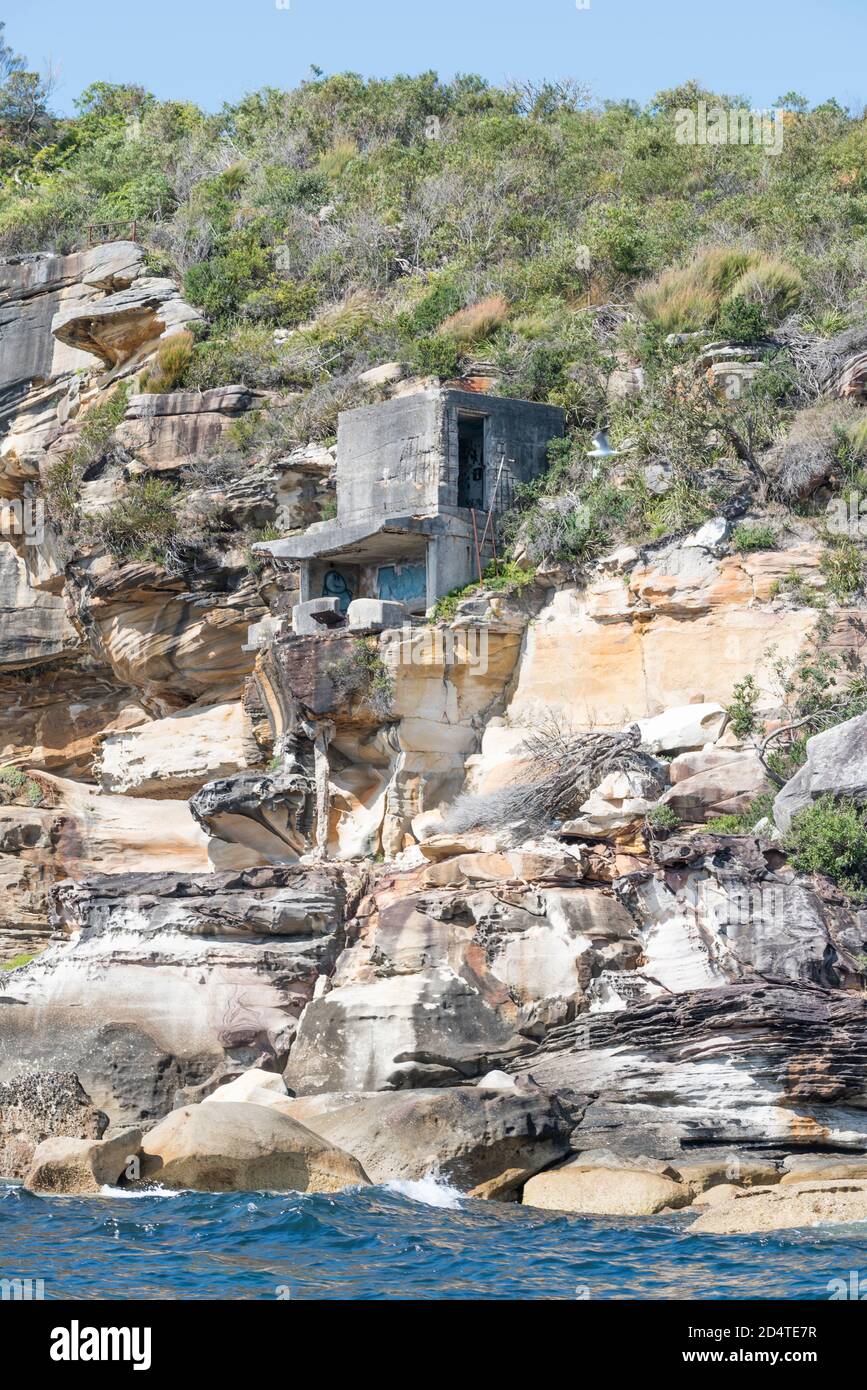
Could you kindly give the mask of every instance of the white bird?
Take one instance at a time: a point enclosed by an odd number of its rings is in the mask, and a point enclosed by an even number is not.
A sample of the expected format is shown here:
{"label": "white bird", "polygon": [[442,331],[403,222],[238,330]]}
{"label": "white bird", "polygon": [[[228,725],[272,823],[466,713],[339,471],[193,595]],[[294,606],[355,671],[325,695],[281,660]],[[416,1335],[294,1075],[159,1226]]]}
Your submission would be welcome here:
{"label": "white bird", "polygon": [[610,457],[618,451],[610,446],[607,430],[600,430],[593,438],[594,449],[587,452],[587,457],[592,458],[601,458]]}

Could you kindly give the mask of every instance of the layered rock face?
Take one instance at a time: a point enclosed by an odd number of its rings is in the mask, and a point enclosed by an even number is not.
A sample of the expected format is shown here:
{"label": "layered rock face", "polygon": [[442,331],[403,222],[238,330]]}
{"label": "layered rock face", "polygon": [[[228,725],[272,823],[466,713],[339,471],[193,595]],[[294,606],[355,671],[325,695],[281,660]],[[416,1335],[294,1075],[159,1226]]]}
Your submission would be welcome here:
{"label": "layered rock face", "polygon": [[[334,449],[312,444],[226,471],[219,461],[246,413],[280,404],[237,383],[202,393],[142,394],[135,386],[161,341],[197,317],[172,282],[148,276],[140,247],[121,242],[68,257],[28,257],[0,266],[0,495],[52,500],[52,478],[120,382],[133,388],[104,453],[82,471],[80,512],[96,520],[141,481],[184,483],[184,530],[160,558],[100,548],[47,512],[43,534],[0,537],[0,960],[15,967],[0,974],[0,1086],[11,1086],[5,1163],[21,1174],[34,1144],[67,1136],[85,1147],[44,1153],[43,1184],[65,1165],[85,1185],[114,1163],[91,1122],[95,1106],[116,1126],[150,1127],[183,1106],[152,1152],[166,1180],[215,1182],[212,1162],[228,1161],[234,1185],[273,1173],[311,1184],[421,1177],[433,1168],[481,1195],[508,1193],[577,1150],[653,1156],[867,1152],[863,1085],[865,914],[823,880],[793,871],[780,838],[799,809],[829,791],[864,802],[862,717],[809,741],[807,763],[753,833],[714,834],[707,821],[744,814],[774,783],[767,761],[728,718],[735,686],[768,663],[799,660],[817,632],[817,598],[827,587],[821,544],[795,524],[777,549],[735,553],[724,519],[678,541],[618,551],[576,576],[544,569],[512,594],[485,588],[451,605],[449,621],[394,623],[402,605],[358,598],[349,618],[332,595],[295,630],[300,576],[255,552],[256,535],[294,532],[322,519],[333,499]],[[203,1109],[270,1107],[294,1123],[276,1167],[267,1166],[274,1125],[241,1144],[242,1116],[190,1120],[186,1112],[250,1067],[280,1085]],[[615,749],[602,773],[563,787],[540,821],[536,791],[573,734],[592,734]],[[23,1115],[36,1073],[74,1072],[88,1112],[63,1131]],[[822,640],[828,650],[848,651],[861,615],[831,602]],[[757,714],[771,728],[782,712],[763,686]],[[659,1203],[687,1179],[653,1173]]]}
{"label": "layered rock face", "polygon": [[4,1075],[21,1057],[45,1067],[63,1061],[75,1071],[89,1094],[117,1124],[153,1120],[168,1111],[180,1089],[201,1087],[213,1073],[243,1069],[264,1055],[275,1065],[285,1064],[300,1015],[322,975],[328,975],[342,946],[348,888],[337,870],[288,868],[232,873],[114,873],[62,885],[55,892],[54,923],[70,944],[55,945],[25,970],[13,972],[5,987],[0,1062]]}
{"label": "layered rock face", "polygon": [[514,1067],[519,1077],[529,1072],[538,1084],[570,1100],[575,1126],[572,1143],[580,1149],[605,1147],[618,1152],[666,1157],[681,1154],[723,1154],[730,1149],[784,1154],[799,1149],[863,1152],[867,1146],[864,1061],[867,1054],[867,1003],[862,995],[776,981],[678,993],[628,1010],[577,1021],[551,1033],[535,1052]]}

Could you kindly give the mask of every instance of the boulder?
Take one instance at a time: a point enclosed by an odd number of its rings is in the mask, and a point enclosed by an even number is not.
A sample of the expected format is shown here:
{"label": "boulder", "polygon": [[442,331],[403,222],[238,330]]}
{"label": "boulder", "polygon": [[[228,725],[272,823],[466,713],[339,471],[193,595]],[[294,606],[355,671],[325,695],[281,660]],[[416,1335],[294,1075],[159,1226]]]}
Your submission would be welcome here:
{"label": "boulder", "polygon": [[188,1188],[205,1191],[289,1190],[307,1192],[335,1192],[351,1185],[365,1184],[368,1179],[358,1159],[288,1117],[263,1106],[239,1103],[186,1106],[169,1114],[143,1138],[142,1178],[173,1189]]}
{"label": "boulder", "polygon": [[682,544],[686,547],[695,547],[710,550],[715,550],[725,542],[729,534],[731,524],[723,517],[715,517],[706,522],[695,532],[685,538]]}
{"label": "boulder", "polygon": [[744,1189],[735,1184],[723,1183],[706,1189],[695,1200],[695,1205],[711,1207],[715,1207],[732,1201],[735,1196]]}
{"label": "boulder", "polygon": [[282,1077],[279,1073],[256,1068],[252,1068],[221,1085],[207,1097],[203,1101],[246,1103],[251,1101],[251,1097],[255,1097],[252,1103],[271,1103],[258,1098],[263,1095],[273,1098],[288,1098],[288,1092]]}
{"label": "boulder", "polygon": [[843,1154],[835,1155],[792,1155],[784,1161],[782,1175],[779,1180],[781,1185],[788,1185],[816,1180],[821,1182],[845,1179],[867,1182],[867,1154],[849,1157]]}
{"label": "boulder", "polygon": [[241,416],[260,402],[255,393],[241,385],[230,385],[204,391],[181,391],[131,395],[123,420],[116,432],[117,439],[141,463],[154,470],[175,469],[190,459],[214,451],[226,429]]}
{"label": "boulder", "polygon": [[715,742],[722,732],[727,717],[724,707],[711,701],[673,708],[653,717],[637,720],[641,735],[642,744],[654,753],[674,753],[701,748],[706,744]]}
{"label": "boulder", "polygon": [[664,785],[663,769],[649,767],[619,770],[609,773],[581,806],[578,816],[563,823],[559,832],[564,836],[579,836],[583,838],[608,840],[620,844],[625,843],[643,849],[643,841],[635,839],[647,813],[656,802]]}
{"label": "boulder", "polygon": [[517,1201],[522,1187],[528,1177],[532,1176],[532,1171],[524,1168],[511,1168],[491,1179],[479,1184],[468,1192],[467,1196],[482,1200],[504,1201],[513,1202]]}
{"label": "boulder", "polygon": [[669,807],[683,822],[701,822],[710,817],[744,812],[754,799],[769,787],[766,773],[757,756],[748,754],[730,759],[678,781],[663,794],[660,801]]}
{"label": "boulder", "polygon": [[673,1167],[678,1179],[688,1185],[697,1199],[708,1190],[732,1186],[747,1187],[772,1185],[780,1181],[780,1173],[776,1165],[770,1160],[754,1159],[732,1152],[717,1160],[674,1160]]}
{"label": "boulder", "polygon": [[97,1195],[105,1185],[114,1185],[139,1153],[142,1137],[141,1130],[129,1129],[107,1139],[93,1141],[63,1137],[46,1139],[37,1147],[24,1185],[34,1193],[58,1195]]}
{"label": "boulder", "polygon": [[524,1205],[550,1210],[573,1213],[618,1216],[649,1216],[667,1208],[677,1208],[687,1205],[693,1196],[686,1186],[658,1173],[636,1168],[586,1168],[570,1165],[538,1174],[530,1179],[524,1187],[522,1200]]}
{"label": "boulder", "polygon": [[[368,369],[360,374],[358,378],[359,383],[372,387],[383,387],[399,381],[405,376],[405,369],[402,363],[396,362],[388,362]],[[320,221],[323,219],[320,212]]]}
{"label": "boulder", "polygon": [[77,1075],[72,1072],[35,1069],[12,1076],[8,1082],[0,1082],[0,1178],[22,1179],[28,1171],[37,1146],[47,1139],[63,1136],[91,1142],[100,1139],[108,1124],[108,1116],[93,1106]]}
{"label": "boulder", "polygon": [[746,1189],[702,1213],[688,1229],[690,1234],[745,1234],[800,1227],[815,1227],[867,1220],[867,1181],[840,1181],[809,1181],[766,1188]]}
{"label": "boulder", "polygon": [[568,1117],[555,1100],[533,1086],[507,1091],[460,1087],[443,1089],[425,1089],[396,1093],[343,1093],[301,1097],[292,1103],[292,1115],[320,1135],[358,1155],[372,1181],[415,1180],[435,1173],[467,1192],[502,1176],[507,1170],[517,1169],[526,1177],[568,1154]]}
{"label": "boulder", "polygon": [[99,299],[60,308],[52,320],[51,331],[59,342],[97,357],[111,369],[123,364],[136,354],[155,347],[159,339],[200,319],[201,315],[183,300],[177,287],[171,279],[141,276],[126,287]]}
{"label": "boulder", "polygon": [[859,805],[867,804],[867,714],[862,714],[811,737],[807,742],[807,761],[779,792],[774,803],[774,821],[782,832],[788,832],[795,815],[813,801],[828,793],[841,798],[850,798]]}

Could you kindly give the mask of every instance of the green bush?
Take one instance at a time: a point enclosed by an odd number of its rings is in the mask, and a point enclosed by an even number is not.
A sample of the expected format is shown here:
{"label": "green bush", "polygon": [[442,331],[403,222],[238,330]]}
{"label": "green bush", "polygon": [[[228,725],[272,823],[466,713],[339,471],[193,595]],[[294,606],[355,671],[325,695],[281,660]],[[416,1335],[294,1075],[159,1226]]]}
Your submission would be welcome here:
{"label": "green bush", "polygon": [[721,338],[738,342],[750,342],[761,339],[765,336],[768,328],[765,312],[761,304],[752,302],[739,294],[724,301],[717,316],[716,329]]}
{"label": "green bush", "polygon": [[758,731],[759,726],[757,707],[761,693],[754,677],[750,674],[735,684],[732,699],[726,711],[736,738],[743,739]]}
{"label": "green bush", "polygon": [[24,798],[29,805],[37,807],[43,803],[43,790],[39,783],[30,777],[19,768],[8,765],[0,767],[0,783],[6,787],[15,799]]}
{"label": "green bush", "polygon": [[732,542],[734,549],[740,553],[749,553],[757,551],[774,549],[777,543],[777,538],[775,528],[768,524],[741,523],[735,527],[732,536]]}
{"label": "green bush", "polygon": [[449,622],[453,619],[461,601],[483,591],[498,593],[508,593],[517,592],[534,582],[534,571],[521,568],[513,561],[501,561],[491,561],[485,568],[481,580],[455,589],[440,597],[432,608],[430,619],[430,623]]}
{"label": "green bush", "polygon": [[173,483],[154,477],[135,478],[129,485],[126,494],[110,507],[89,520],[89,539],[104,548],[121,564],[133,560],[164,564],[168,547],[178,534],[179,524],[177,512],[178,490]]}
{"label": "green bush", "polygon": [[846,539],[838,539],[823,552],[820,565],[828,587],[837,602],[844,604],[851,601],[853,597],[862,590],[864,582],[864,563],[860,549],[854,541]]}
{"label": "green bush", "polygon": [[673,809],[668,804],[657,804],[648,811],[645,818],[647,826],[654,832],[668,833],[677,829],[681,824],[681,819]]}
{"label": "green bush", "polygon": [[58,458],[49,466],[44,483],[44,494],[48,513],[61,527],[70,528],[75,521],[80,494],[81,481],[85,471],[101,460],[109,449],[113,435],[124,416],[130,395],[130,385],[124,381],[109,396],[90,408],[84,416],[82,425],[70,450]]}
{"label": "green bush", "polygon": [[219,321],[238,313],[252,294],[263,287],[271,275],[271,264],[268,252],[247,233],[236,236],[234,244],[229,244],[226,250],[190,267],[184,277],[185,292],[193,303],[202,308],[209,317]]}
{"label": "green bush", "polygon": [[418,339],[413,346],[411,354],[411,365],[418,374],[450,378],[459,374],[461,363],[461,350],[454,340],[445,336],[432,336]]}
{"label": "green bush", "polygon": [[682,269],[668,271],[636,293],[636,301],[643,312],[665,332],[695,331],[716,326],[721,333],[727,323],[737,338],[761,336],[767,323],[776,323],[795,307],[803,294],[803,281],[797,270],[781,261],[765,257],[761,253],[733,248],[713,248]]}
{"label": "green bush", "polygon": [[824,874],[855,900],[862,900],[867,894],[867,809],[847,799],[836,800],[832,795],[826,794],[798,813],[793,820],[791,827],[782,843],[794,867],[801,872]]}
{"label": "green bush", "polygon": [[726,835],[735,835],[748,834],[759,821],[766,818],[772,819],[774,793],[764,793],[755,799],[745,811],[735,814],[729,814],[709,819],[706,824],[706,829],[712,833]]}

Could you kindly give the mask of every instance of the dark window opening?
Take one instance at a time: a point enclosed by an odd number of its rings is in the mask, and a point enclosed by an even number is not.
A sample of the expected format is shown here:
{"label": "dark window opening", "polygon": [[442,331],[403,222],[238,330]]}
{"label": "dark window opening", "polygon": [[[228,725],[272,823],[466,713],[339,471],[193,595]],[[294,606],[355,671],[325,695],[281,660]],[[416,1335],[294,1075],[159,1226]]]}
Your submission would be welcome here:
{"label": "dark window opening", "polygon": [[458,507],[484,509],[485,503],[485,422],[483,417],[462,417],[458,416]]}

